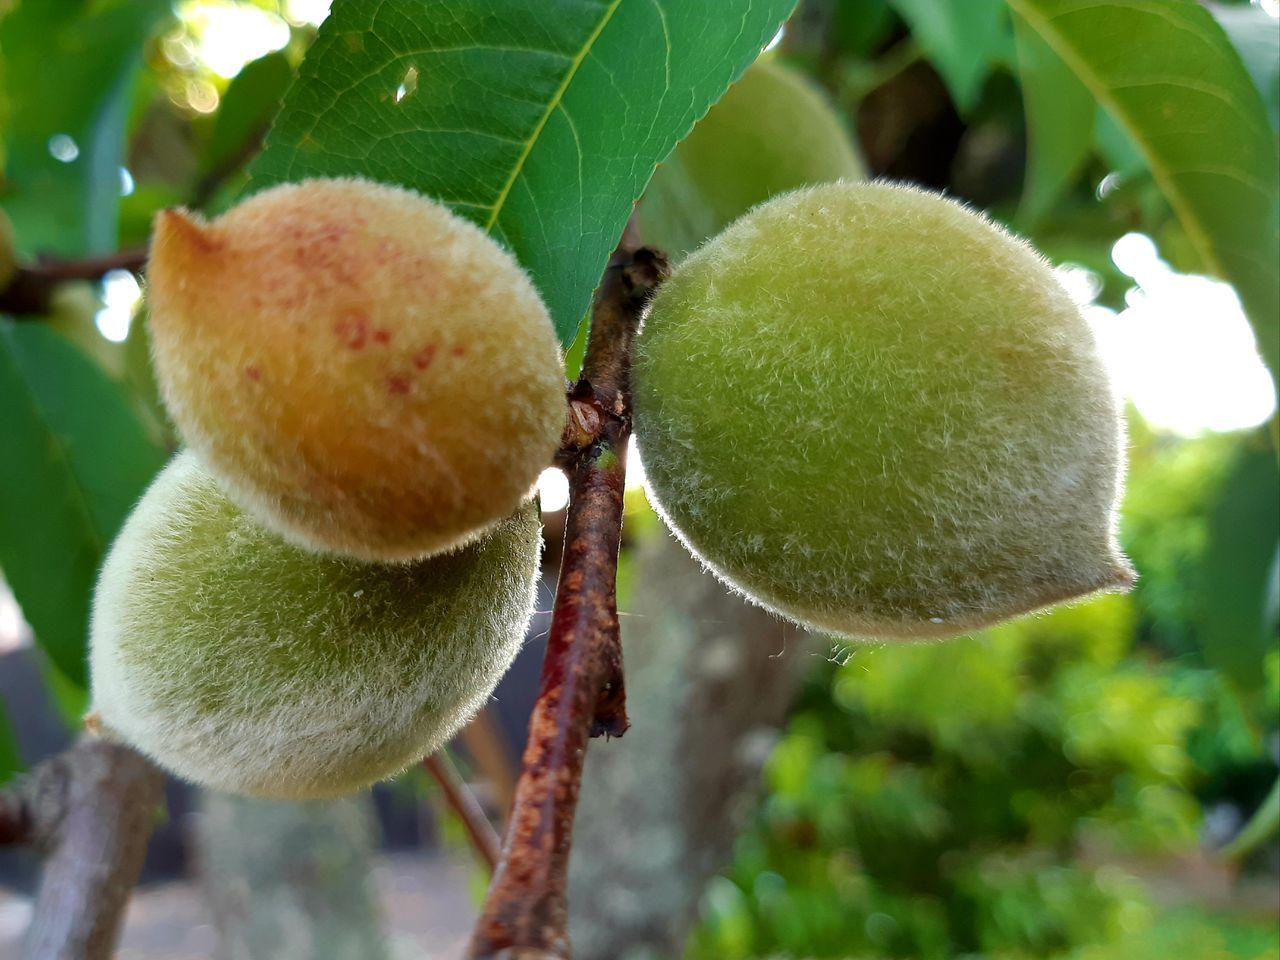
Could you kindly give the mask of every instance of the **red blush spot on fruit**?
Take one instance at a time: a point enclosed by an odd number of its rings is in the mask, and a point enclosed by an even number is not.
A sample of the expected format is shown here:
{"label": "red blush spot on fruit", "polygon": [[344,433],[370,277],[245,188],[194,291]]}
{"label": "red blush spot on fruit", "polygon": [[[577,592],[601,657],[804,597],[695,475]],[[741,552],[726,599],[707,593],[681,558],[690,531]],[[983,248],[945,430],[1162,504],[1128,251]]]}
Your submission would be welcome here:
{"label": "red blush spot on fruit", "polygon": [[250,365],[245,367],[244,374],[247,379],[253,382],[259,382],[262,375],[260,369],[255,366]]}
{"label": "red blush spot on fruit", "polygon": [[419,370],[424,370],[428,368],[433,360],[437,350],[437,346],[433,344],[423,348],[412,358],[412,362],[415,368]]}
{"label": "red blush spot on fruit", "polygon": [[388,393],[395,395],[401,395],[409,393],[412,387],[412,380],[410,376],[402,374],[393,374],[387,376],[386,381]]}
{"label": "red blush spot on fruit", "polygon": [[450,355],[454,357],[460,357],[465,355],[467,351],[465,346],[459,345],[453,347],[450,352]]}
{"label": "red blush spot on fruit", "polygon": [[373,336],[374,341],[380,344],[388,344],[392,339],[392,331],[386,328],[382,328],[374,331]]}
{"label": "red blush spot on fruit", "polygon": [[334,333],[345,346],[353,350],[360,350],[366,345],[369,331],[369,318],[364,313],[357,311],[350,311],[342,316],[334,325]]}

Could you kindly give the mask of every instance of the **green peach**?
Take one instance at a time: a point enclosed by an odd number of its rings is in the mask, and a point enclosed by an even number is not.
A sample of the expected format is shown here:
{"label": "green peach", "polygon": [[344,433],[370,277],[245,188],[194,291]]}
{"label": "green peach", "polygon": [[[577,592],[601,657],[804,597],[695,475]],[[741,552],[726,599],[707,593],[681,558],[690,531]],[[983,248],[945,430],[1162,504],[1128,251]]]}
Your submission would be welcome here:
{"label": "green peach", "polygon": [[307,799],[348,793],[390,776],[438,748],[483,704],[517,652],[532,612],[540,542],[538,517],[531,502],[469,546],[410,564],[376,565],[300,551],[234,506],[192,453],[182,453],[158,476],[125,525],[105,563],[94,599],[91,650],[93,720],[106,734],[125,741],[181,777],[218,790],[280,799]]}
{"label": "green peach", "polygon": [[637,339],[634,374],[636,438],[657,508],[684,543],[725,581],[765,606],[809,626],[854,637],[926,637],[961,633],[1057,602],[1127,587],[1135,576],[1115,544],[1116,505],[1124,462],[1120,413],[1089,327],[1045,261],[1025,244],[962,205],[922,191],[895,185],[840,183],[796,191],[759,206],[691,256],[659,291]]}
{"label": "green peach", "polygon": [[866,170],[843,117],[838,114],[823,91],[804,75],[775,61],[764,59],[755,62],[712,108],[654,174],[639,209],[640,228],[645,240],[678,259],[755,205],[779,193],[808,185],[843,179],[862,179]]}

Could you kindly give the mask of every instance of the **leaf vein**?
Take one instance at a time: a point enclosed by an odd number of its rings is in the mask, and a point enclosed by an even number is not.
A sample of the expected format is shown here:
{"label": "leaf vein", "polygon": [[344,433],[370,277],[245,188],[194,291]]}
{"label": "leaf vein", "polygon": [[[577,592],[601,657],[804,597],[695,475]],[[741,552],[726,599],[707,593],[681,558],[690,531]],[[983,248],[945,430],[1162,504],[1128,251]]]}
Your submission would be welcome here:
{"label": "leaf vein", "polygon": [[512,188],[523,172],[524,167],[535,145],[575,76],[596,42],[620,6],[621,0],[611,0],[600,21],[586,40],[578,53],[570,62],[570,66],[542,116],[531,133],[507,180],[500,191],[494,203],[491,214],[484,226],[486,232],[492,228],[500,215]]}
{"label": "leaf vein", "polygon": [[1052,14],[1046,14],[1046,20],[1053,21],[1079,13],[1086,13],[1099,8],[1108,9],[1121,6],[1135,13],[1157,17],[1176,29],[1191,35],[1200,43],[1213,45],[1181,17],[1157,6],[1132,3],[1121,3],[1116,0],[1076,0],[1076,2],[1060,3],[1058,9]]}
{"label": "leaf vein", "polygon": [[1257,118],[1240,109],[1240,103],[1220,86],[1177,76],[1151,75],[1144,77],[1136,77],[1132,79],[1114,81],[1110,85],[1113,90],[1141,89],[1147,87],[1167,86],[1195,91],[1223,102],[1231,111],[1255,129],[1261,129],[1256,122]]}

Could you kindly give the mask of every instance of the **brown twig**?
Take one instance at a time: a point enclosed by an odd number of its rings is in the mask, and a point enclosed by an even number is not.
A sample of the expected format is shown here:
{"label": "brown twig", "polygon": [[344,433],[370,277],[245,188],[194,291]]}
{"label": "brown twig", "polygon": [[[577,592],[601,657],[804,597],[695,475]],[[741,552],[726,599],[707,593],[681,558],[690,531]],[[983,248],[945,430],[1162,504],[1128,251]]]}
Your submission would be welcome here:
{"label": "brown twig", "polygon": [[521,776],[501,856],[470,946],[470,958],[528,959],[569,957],[566,885],[573,820],[588,740],[595,735],[621,736],[627,728],[615,591],[622,514],[626,445],[630,432],[629,350],[644,304],[667,274],[667,262],[659,252],[625,242],[610,260],[597,294],[582,376],[570,393],[571,417],[559,461],[571,478],[564,552],[539,694],[531,720]]}
{"label": "brown twig", "polygon": [[164,778],[149,762],[130,749],[87,735],[67,751],[44,762],[0,794],[0,842],[32,844],[47,854],[35,907],[22,956],[31,960],[105,960],[112,955],[126,905],[141,867],[161,793]]}
{"label": "brown twig", "polygon": [[270,127],[270,122],[263,122],[256,127],[237,148],[206,172],[196,183],[192,190],[188,204],[193,209],[202,210],[212,201],[220,190],[235,176],[243,170],[263,146]]}
{"label": "brown twig", "polygon": [[486,706],[458,734],[459,741],[474,764],[476,771],[485,782],[490,801],[494,807],[494,814],[500,823],[507,819],[513,802],[518,771],[513,762],[512,752],[490,706]]}
{"label": "brown twig", "polygon": [[500,840],[483,809],[467,787],[452,761],[442,749],[424,758],[423,767],[441,789],[448,805],[461,821],[467,833],[474,851],[486,865],[492,874],[498,862]]}
{"label": "brown twig", "polygon": [[[54,291],[63,283],[79,280],[97,280],[112,270],[123,269],[139,274],[145,266],[148,252],[146,247],[137,247],[99,256],[69,259],[41,256],[34,265],[18,267],[8,284],[0,290],[0,312],[19,318],[49,314]],[[270,124],[264,123],[254,130],[238,148],[200,178],[193,186],[187,206],[202,211],[228,181],[243,169],[262,147]]]}
{"label": "brown twig", "polygon": [[97,280],[112,270],[123,269],[138,273],[144,267],[147,256],[147,248],[133,248],[102,256],[73,259],[44,258],[32,265],[19,267],[8,284],[0,292],[0,312],[19,317],[48,314],[54,293],[61,284],[77,280]]}

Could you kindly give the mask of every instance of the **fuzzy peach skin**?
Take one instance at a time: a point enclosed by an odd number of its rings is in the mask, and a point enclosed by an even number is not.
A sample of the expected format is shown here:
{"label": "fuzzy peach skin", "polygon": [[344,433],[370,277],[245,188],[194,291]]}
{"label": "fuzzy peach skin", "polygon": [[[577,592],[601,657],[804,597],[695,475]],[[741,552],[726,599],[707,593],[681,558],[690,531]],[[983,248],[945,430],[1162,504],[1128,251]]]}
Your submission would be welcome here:
{"label": "fuzzy peach skin", "polygon": [[430,199],[407,190],[358,179],[317,179],[264,190],[209,223],[181,210],[167,210],[157,218],[146,280],[155,367],[167,407],[185,440],[240,505],[294,543],[310,549],[381,561],[411,560],[466,543],[515,510],[552,459],[563,429],[566,408],[559,346],[549,316],[534,286],[513,258],[480,230]]}
{"label": "fuzzy peach skin", "polygon": [[657,294],[636,341],[633,375],[635,432],[655,506],[678,536],[714,573],[758,603],[810,627],[855,637],[905,638],[953,636],[1053,604],[1130,586],[1135,575],[1116,543],[1116,513],[1125,462],[1120,411],[1090,329],[1047,263],[1030,246],[957,202],[903,185],[840,182],[784,194],[752,210],[688,258]]}
{"label": "fuzzy peach skin", "polygon": [[518,651],[533,611],[540,546],[540,525],[534,504],[527,503],[468,546],[409,564],[374,564],[317,554],[294,547],[237,508],[191,452],[183,452],[159,475],[128,519],[107,557],[95,592],[91,629],[92,724],[109,737],[127,742],[176,775],[224,792],[302,801],[353,792],[395,774],[438,748],[482,706]]}
{"label": "fuzzy peach skin", "polygon": [[654,173],[639,208],[641,235],[677,261],[753,206],[783,192],[818,183],[865,178],[865,166],[843,115],[836,110],[822,89],[805,74],[778,62],[760,59],[747,69]]}

